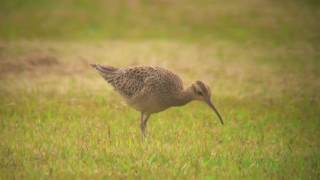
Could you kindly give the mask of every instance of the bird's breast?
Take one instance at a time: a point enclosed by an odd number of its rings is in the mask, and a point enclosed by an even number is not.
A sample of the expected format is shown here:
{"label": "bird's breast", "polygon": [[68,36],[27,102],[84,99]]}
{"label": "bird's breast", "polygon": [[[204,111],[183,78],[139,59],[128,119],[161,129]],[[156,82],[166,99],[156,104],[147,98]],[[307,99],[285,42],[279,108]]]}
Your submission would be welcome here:
{"label": "bird's breast", "polygon": [[129,105],[138,111],[143,112],[153,113],[160,112],[164,110],[173,106],[174,106],[174,102],[171,100],[173,99],[168,96],[164,97],[164,96],[161,97],[157,96],[153,96],[149,95],[149,96],[142,97],[134,99],[129,100],[127,101]]}

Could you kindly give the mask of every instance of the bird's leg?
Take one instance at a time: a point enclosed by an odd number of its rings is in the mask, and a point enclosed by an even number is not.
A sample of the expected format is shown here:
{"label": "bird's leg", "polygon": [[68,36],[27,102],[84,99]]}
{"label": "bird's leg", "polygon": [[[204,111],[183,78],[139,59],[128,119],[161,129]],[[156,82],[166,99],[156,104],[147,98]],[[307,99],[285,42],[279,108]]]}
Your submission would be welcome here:
{"label": "bird's leg", "polygon": [[146,134],[145,130],[147,126],[147,122],[149,118],[150,115],[148,114],[146,114],[142,112],[141,115],[141,121],[140,126],[143,140],[146,136]]}

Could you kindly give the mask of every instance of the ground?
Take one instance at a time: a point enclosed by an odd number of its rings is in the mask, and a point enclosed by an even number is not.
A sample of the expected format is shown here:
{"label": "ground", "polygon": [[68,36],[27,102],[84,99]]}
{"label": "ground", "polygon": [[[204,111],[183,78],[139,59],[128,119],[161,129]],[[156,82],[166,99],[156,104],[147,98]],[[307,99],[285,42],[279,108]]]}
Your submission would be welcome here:
{"label": "ground", "polygon": [[[82,17],[84,2],[76,5],[71,1],[64,5],[45,3],[50,1],[39,0],[40,8],[28,1],[4,1],[3,12],[9,12],[0,24],[4,28],[0,30],[0,179],[83,178],[203,179],[261,178],[266,179],[317,179],[320,175],[320,63],[319,28],[314,22],[320,17],[316,2],[310,0],[302,4],[296,2],[283,5],[272,1],[244,1],[234,1],[227,3],[217,1],[215,5],[206,1],[194,7],[205,9],[200,12],[190,6],[191,1],[184,5],[160,1],[161,6],[131,3],[119,22],[108,22],[106,26],[87,26],[88,19]],[[198,79],[206,82],[212,89],[213,101],[223,117],[225,124],[221,125],[215,114],[203,103],[193,102],[185,106],[168,110],[151,116],[148,126],[148,139],[143,143],[139,127],[140,114],[126,105],[123,101],[89,64],[97,63],[121,67],[141,64],[162,66],[180,74],[186,87]],[[142,14],[146,13],[156,19],[160,11],[167,19],[153,22]],[[101,9],[94,7],[98,15],[91,18],[98,24],[103,20],[97,17],[104,13]],[[66,17],[66,24],[55,37],[55,24],[61,24]],[[20,2],[19,13],[13,13],[11,2]],[[43,16],[51,20],[44,28],[38,23]],[[105,30],[108,26],[117,27],[112,23],[118,23],[122,30],[114,34],[117,29]],[[56,6],[70,9],[67,11],[47,11]],[[71,37],[64,36],[78,28],[83,28]],[[20,24],[29,12],[30,22]],[[127,32],[132,22],[141,23]],[[139,14],[133,17],[142,20],[130,19],[132,11]],[[85,39],[87,35],[95,40]],[[96,27],[94,32],[87,30]]]}

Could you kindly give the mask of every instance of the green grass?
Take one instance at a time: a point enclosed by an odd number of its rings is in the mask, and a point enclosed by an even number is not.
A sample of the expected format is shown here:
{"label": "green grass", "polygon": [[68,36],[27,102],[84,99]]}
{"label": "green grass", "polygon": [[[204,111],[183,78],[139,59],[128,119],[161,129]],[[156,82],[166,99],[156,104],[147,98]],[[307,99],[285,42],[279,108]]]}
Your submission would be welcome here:
{"label": "green grass", "polygon": [[[235,179],[316,179],[320,177],[320,90],[319,2],[314,0],[302,1],[272,1],[250,0],[214,1],[202,0],[198,1],[136,0],[129,1],[81,0],[2,0],[0,7],[0,179],[61,179],[66,178],[95,179]],[[186,86],[197,80],[202,80],[211,86],[214,102],[224,118],[226,124],[222,127],[217,118],[205,104],[194,102],[183,107],[175,108],[151,116],[148,126],[149,139],[142,143],[139,127],[139,113],[126,106],[124,102],[88,64],[101,63],[120,67],[139,64],[156,65],[168,68],[180,74]]]}
{"label": "green grass", "polygon": [[[111,41],[106,43],[30,42],[2,43],[2,66],[10,71],[2,71],[0,91],[1,96],[0,111],[1,116],[0,147],[0,173],[2,178],[75,178],[149,178],[153,179],[192,178],[209,179],[240,178],[278,178],[317,179],[320,171],[319,135],[320,130],[319,79],[319,65],[316,60],[319,52],[311,51],[308,47],[302,48],[303,53],[287,49],[277,50],[270,48],[248,47],[242,48],[232,44],[219,43],[207,44],[188,44],[170,41],[149,41],[139,42]],[[148,125],[149,137],[147,142],[142,143],[139,128],[139,113],[126,106],[120,98],[87,63],[95,62],[120,66],[136,64],[157,64],[172,69],[182,76],[186,84],[198,79],[206,81],[212,88],[214,102],[221,112],[225,120],[225,125],[221,126],[217,118],[205,104],[194,102],[186,106],[169,110],[152,116]],[[283,51],[288,58],[284,58]]]}
{"label": "green grass", "polygon": [[201,41],[224,40],[242,43],[258,43],[278,45],[280,44],[304,41],[315,43],[319,42],[319,28],[318,24],[320,4],[313,0],[305,1],[267,1],[253,0],[247,1],[239,0],[225,1],[217,0],[213,1],[201,0],[195,2],[191,0],[177,0],[173,2],[165,0],[154,0],[150,1],[136,0],[129,1],[123,0],[116,1],[110,0],[60,0],[56,1],[48,0],[2,0],[0,8],[0,39],[8,40],[45,38],[50,39],[81,39],[90,40],[113,39],[131,40],[142,39],[166,39],[171,38],[190,41]]}

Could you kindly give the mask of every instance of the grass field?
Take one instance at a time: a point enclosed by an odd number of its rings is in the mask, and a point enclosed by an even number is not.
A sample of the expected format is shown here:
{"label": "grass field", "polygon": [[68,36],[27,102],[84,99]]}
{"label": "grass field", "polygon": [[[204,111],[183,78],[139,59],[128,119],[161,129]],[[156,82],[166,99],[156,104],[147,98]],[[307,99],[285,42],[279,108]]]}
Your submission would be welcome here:
{"label": "grass field", "polygon": [[[280,3],[272,1],[200,1],[196,3],[191,1],[171,3],[167,1],[120,1],[111,7],[102,5],[110,1],[62,1],[58,3],[42,0],[35,1],[4,0],[0,10],[0,179],[60,179],[64,178],[95,179],[103,178],[156,179],[314,179],[320,178],[320,65],[319,26],[316,22],[320,18],[318,1],[284,1]],[[128,107],[104,80],[90,67],[88,63],[100,63],[119,67],[142,64],[163,66],[180,74],[186,86],[196,80],[202,80],[211,86],[214,102],[224,118],[225,125],[221,126],[216,116],[205,104],[193,102],[183,107],[173,108],[152,116],[148,125],[149,138],[145,143],[141,141],[139,125],[139,113]],[[114,17],[121,18],[117,22]]]}

